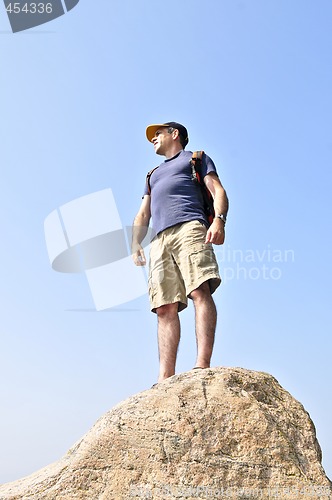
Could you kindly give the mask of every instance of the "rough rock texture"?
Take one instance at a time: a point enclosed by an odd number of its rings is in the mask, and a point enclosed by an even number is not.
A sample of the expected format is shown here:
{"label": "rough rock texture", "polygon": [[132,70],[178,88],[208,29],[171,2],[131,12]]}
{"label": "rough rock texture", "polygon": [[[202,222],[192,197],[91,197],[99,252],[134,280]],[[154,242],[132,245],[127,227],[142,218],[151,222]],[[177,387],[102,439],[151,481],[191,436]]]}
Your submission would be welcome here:
{"label": "rough rock texture", "polygon": [[71,500],[75,499],[104,500],[141,499],[145,498],[162,499],[232,498],[239,499],[265,498],[298,499],[332,499],[332,486],[321,465],[321,450],[316,439],[314,426],[303,406],[281,387],[271,375],[238,368],[217,368],[193,371],[172,377],[164,382],[119,404],[101,418],[87,434],[58,462],[26,478],[0,487],[0,499]]}

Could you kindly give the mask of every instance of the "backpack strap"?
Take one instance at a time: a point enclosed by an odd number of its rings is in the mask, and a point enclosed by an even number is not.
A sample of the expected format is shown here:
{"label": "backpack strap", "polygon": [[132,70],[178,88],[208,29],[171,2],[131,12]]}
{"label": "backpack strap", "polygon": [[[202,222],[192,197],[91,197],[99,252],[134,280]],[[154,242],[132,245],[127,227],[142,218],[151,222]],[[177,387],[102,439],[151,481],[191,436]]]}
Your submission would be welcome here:
{"label": "backpack strap", "polygon": [[205,151],[195,151],[192,156],[191,162],[192,176],[192,180],[199,183],[202,191],[204,207],[204,210],[208,220],[208,222],[211,226],[215,215],[213,202],[213,198],[210,192],[206,186],[202,177],[201,170],[202,158]]}
{"label": "backpack strap", "polygon": [[151,192],[151,187],[150,180],[152,173],[160,166],[158,165],[159,166],[155,167],[148,172],[146,177],[146,181],[148,193],[150,196]]}
{"label": "backpack strap", "polygon": [[196,181],[202,184],[203,180],[201,177],[201,164],[204,151],[194,151],[192,157],[191,162],[192,176],[192,180]]}

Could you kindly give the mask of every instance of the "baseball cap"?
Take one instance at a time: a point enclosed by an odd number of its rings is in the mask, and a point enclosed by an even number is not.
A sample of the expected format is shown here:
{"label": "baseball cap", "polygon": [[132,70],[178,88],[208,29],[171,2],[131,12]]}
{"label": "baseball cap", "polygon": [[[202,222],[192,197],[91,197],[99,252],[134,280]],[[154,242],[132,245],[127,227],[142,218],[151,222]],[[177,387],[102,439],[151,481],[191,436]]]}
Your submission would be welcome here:
{"label": "baseball cap", "polygon": [[187,129],[182,125],[180,123],[174,122],[165,122],[167,123],[159,124],[153,124],[148,126],[146,130],[146,136],[149,141],[152,142],[153,137],[154,137],[157,130],[162,127],[171,127],[178,130],[180,135],[186,142],[185,146],[189,141]]}

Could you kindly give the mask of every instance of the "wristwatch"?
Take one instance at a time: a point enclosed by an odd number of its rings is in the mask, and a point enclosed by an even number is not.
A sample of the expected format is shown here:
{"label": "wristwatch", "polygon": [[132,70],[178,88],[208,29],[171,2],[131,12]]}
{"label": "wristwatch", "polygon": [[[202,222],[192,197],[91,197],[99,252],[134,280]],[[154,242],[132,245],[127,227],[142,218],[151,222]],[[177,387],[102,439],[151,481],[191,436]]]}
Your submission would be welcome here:
{"label": "wristwatch", "polygon": [[224,214],[217,214],[216,213],[215,218],[217,218],[221,219],[224,223],[225,225],[226,223],[226,215]]}

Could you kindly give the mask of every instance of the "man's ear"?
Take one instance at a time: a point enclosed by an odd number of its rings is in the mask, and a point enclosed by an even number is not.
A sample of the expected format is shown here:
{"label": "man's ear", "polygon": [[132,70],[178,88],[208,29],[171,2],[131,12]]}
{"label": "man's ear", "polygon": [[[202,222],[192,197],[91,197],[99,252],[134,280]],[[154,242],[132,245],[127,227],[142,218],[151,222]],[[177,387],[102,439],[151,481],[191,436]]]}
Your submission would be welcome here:
{"label": "man's ear", "polygon": [[178,137],[179,139],[179,133],[178,129],[174,129],[172,133],[172,136],[175,141]]}

